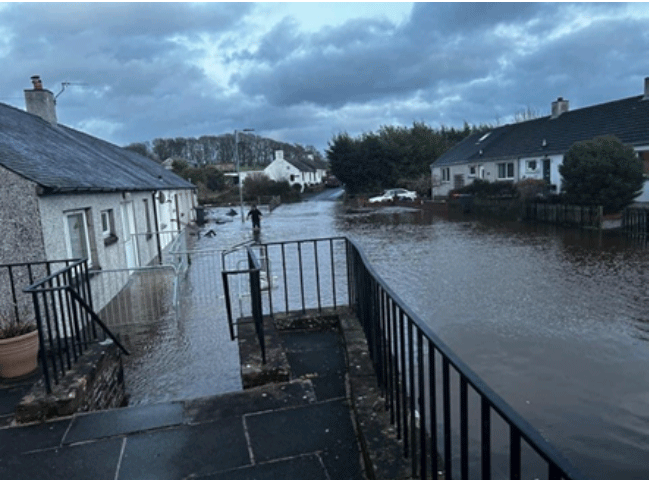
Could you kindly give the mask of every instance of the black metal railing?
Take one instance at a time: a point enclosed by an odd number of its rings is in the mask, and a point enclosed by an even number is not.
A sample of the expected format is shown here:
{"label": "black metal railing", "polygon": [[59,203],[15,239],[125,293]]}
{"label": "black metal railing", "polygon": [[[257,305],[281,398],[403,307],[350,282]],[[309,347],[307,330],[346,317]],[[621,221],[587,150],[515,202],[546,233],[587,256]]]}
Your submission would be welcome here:
{"label": "black metal railing", "polygon": [[[356,244],[348,239],[349,278],[353,308],[364,329],[379,385],[384,393],[386,406],[399,438],[403,440],[404,455],[411,459],[413,476],[423,478],[481,478],[582,478],[580,474],[527,422],[487,385],[413,312],[399,298],[377,274]],[[538,475],[535,470],[541,464],[548,470]]]}
{"label": "black metal railing", "polygon": [[1,315],[8,318],[4,323],[26,324],[35,323],[33,312],[32,297],[23,292],[23,287],[33,284],[37,280],[49,275],[54,271],[70,264],[73,260],[56,260],[52,261],[38,261],[2,264],[0,266],[0,299]]}
{"label": "black metal railing", "polygon": [[222,277],[226,308],[230,334],[232,340],[236,339],[235,328],[235,322],[233,318],[229,277],[247,275],[248,279],[248,288],[250,293],[251,309],[251,314],[255,325],[255,329],[261,351],[262,363],[266,364],[266,350],[264,336],[262,295],[261,282],[261,275],[262,269],[260,261],[253,251],[251,246],[244,246],[246,254],[248,269],[225,269],[225,257],[228,253],[223,253],[223,262]]}
{"label": "black metal railing", "polygon": [[31,296],[33,307],[33,314],[39,334],[40,351],[39,356],[46,389],[49,394],[52,390],[52,384],[58,384],[61,379],[74,365],[91,344],[102,341],[110,337],[123,352],[128,355],[127,351],[119,342],[94,311],[93,306],[87,260],[65,261],[65,266],[55,271],[48,269],[46,276],[34,282],[23,291]]}
{"label": "black metal railing", "polygon": [[[427,478],[551,478],[582,478],[581,474],[528,423],[474,373],[387,285],[374,270],[356,243],[344,237],[272,243],[261,245],[263,262],[257,265],[250,260],[249,276],[260,275],[259,267],[267,272],[268,280],[274,279],[276,290],[269,290],[266,297],[253,280],[251,286],[252,300],[258,298],[258,308],[266,305],[271,315],[275,304],[287,313],[349,306],[354,310],[364,329],[379,385],[385,398],[385,406],[403,444],[404,456],[410,460],[414,477]],[[228,276],[237,272],[222,273],[228,302]],[[249,249],[248,256],[256,255]]]}

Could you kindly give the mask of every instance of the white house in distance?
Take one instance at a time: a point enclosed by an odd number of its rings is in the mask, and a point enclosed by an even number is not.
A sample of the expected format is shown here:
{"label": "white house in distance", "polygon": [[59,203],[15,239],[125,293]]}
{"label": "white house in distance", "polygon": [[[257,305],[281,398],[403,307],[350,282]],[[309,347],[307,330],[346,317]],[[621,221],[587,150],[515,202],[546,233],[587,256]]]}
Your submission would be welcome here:
{"label": "white house in distance", "polygon": [[282,149],[275,151],[275,159],[264,169],[263,173],[271,179],[277,181],[283,181],[287,180],[291,185],[300,184],[302,193],[306,186],[311,185],[321,184],[326,174],[326,166],[321,165],[322,163],[316,161],[310,156],[304,160],[290,160],[284,159]]}
{"label": "white house in distance", "polygon": [[196,187],[153,161],[133,152],[58,123],[53,93],[42,87],[40,79],[34,76],[34,89],[25,90],[26,112],[0,103],[0,221],[4,229],[0,241],[0,264],[33,261],[87,258],[91,270],[126,270],[150,264],[177,236],[186,225],[195,221]]}
{"label": "white house in distance", "polygon": [[[445,153],[430,166],[433,184],[433,197],[447,196],[450,191],[471,183],[476,179],[491,181],[517,181],[530,178],[547,180],[553,192],[560,192],[561,178],[558,170],[563,160],[564,155],[575,142],[589,140],[599,136],[614,135],[624,144],[630,146],[638,153],[647,177],[649,157],[649,78],[645,78],[643,95],[636,96],[575,110],[569,110],[569,101],[559,98],[553,102],[550,116],[510,125],[501,126],[483,133],[472,134]],[[649,202],[649,183],[646,179],[643,192],[636,202]]]}

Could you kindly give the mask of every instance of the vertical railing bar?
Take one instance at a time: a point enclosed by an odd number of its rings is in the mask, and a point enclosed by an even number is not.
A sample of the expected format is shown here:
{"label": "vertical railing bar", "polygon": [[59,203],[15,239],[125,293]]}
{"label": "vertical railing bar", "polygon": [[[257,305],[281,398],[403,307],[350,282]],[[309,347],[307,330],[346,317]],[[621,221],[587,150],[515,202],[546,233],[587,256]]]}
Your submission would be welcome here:
{"label": "vertical railing bar", "polygon": [[290,313],[289,312],[288,286],[287,283],[287,272],[285,252],[285,242],[281,242],[281,252],[283,271],[284,288],[285,302],[286,314]]}
{"label": "vertical railing bar", "polygon": [[301,241],[297,242],[298,252],[299,272],[301,292],[302,308],[302,313],[306,314],[305,299],[304,290],[303,269],[302,262],[301,245]]}
{"label": "vertical railing bar", "polygon": [[43,326],[42,325],[42,321],[38,304],[38,297],[36,292],[31,292],[35,313],[34,312],[37,325],[39,341],[40,345],[39,354],[46,390],[47,394],[52,392],[49,368],[47,358],[47,351],[45,342]]}
{"label": "vertical railing bar", "polygon": [[[61,276],[57,276],[52,280],[56,282],[57,294],[59,306],[58,311],[56,308],[56,299],[54,305],[54,312],[59,316],[54,318],[55,323],[60,323],[62,327],[67,364],[68,368],[72,366],[71,352],[71,346],[73,345],[72,332],[68,323],[66,323],[66,317],[64,297],[65,293],[63,292]],[[74,345],[72,348],[74,353]]]}
{"label": "vertical railing bar", "polygon": [[401,385],[400,381],[399,358],[398,333],[398,324],[399,322],[396,315],[397,307],[395,301],[391,300],[393,323],[393,345],[394,357],[393,361],[394,383],[394,389],[395,393],[393,398],[394,402],[393,412],[394,418],[392,422],[397,424],[397,436],[399,440],[401,437],[401,420],[400,411],[401,407],[400,402],[400,391]]}
{"label": "vertical railing bar", "polygon": [[321,313],[321,294],[319,274],[318,250],[317,239],[313,241],[314,256],[315,264],[315,268],[316,288],[317,292],[318,312]]}
{"label": "vertical railing bar", "polygon": [[393,416],[392,412],[393,408],[393,397],[394,393],[393,388],[393,375],[392,371],[393,367],[392,348],[392,313],[390,307],[390,295],[383,290],[383,297],[385,314],[386,332],[386,361],[385,365],[387,386],[385,400],[385,409],[390,411],[390,415],[391,423],[393,423]]}
{"label": "vertical railing bar", "polygon": [[452,479],[452,457],[451,434],[451,413],[450,390],[450,364],[448,359],[444,356],[443,357],[442,373],[443,378],[444,430],[444,455],[445,477],[447,479]]}
{"label": "vertical railing bar", "polygon": [[431,340],[428,340],[429,377],[430,397],[430,424],[431,446],[431,453],[432,479],[438,479],[438,465],[439,457],[437,437],[437,417],[436,394],[436,384],[435,345]]}
{"label": "vertical railing bar", "polygon": [[468,479],[468,429],[468,384],[466,379],[461,372],[459,373],[460,381],[460,447],[461,469],[461,479],[466,480]]}
{"label": "vertical railing bar", "polygon": [[[92,310],[94,311],[93,299],[92,296],[88,264],[87,260],[84,264],[84,278],[86,291],[86,295],[85,300]],[[95,323],[90,322],[90,314],[89,316],[89,320],[92,331],[92,335],[94,340],[98,340],[97,328]]]}
{"label": "vertical railing bar", "polygon": [[225,306],[227,313],[227,318],[230,336],[232,341],[235,340],[235,335],[233,322],[232,309],[230,295],[230,291],[228,278],[229,274],[225,271],[222,271],[222,275],[223,289],[225,296]]}
{"label": "vertical railing bar", "polygon": [[378,332],[380,353],[379,352],[380,364],[381,394],[385,399],[385,406],[387,403],[387,384],[386,361],[386,347],[385,343],[387,338],[386,333],[386,313],[384,299],[385,293],[381,286],[377,285],[374,291],[374,299],[378,307],[377,309],[378,315],[378,324],[379,328]]}
{"label": "vertical railing bar", "polygon": [[514,425],[510,423],[510,480],[517,480],[521,478],[521,458],[520,435],[518,429]]}
{"label": "vertical railing bar", "polygon": [[421,330],[417,328],[417,352],[418,384],[419,419],[420,437],[420,473],[422,479],[427,479],[427,474],[426,423],[425,388],[424,357],[423,346],[423,334]]}
{"label": "vertical railing bar", "polygon": [[333,238],[329,238],[330,246],[331,271],[332,290],[333,296],[333,309],[337,308],[336,288],[335,275],[334,252],[334,242]]}
{"label": "vertical railing bar", "polygon": [[488,400],[485,396],[481,395],[481,458],[482,460],[481,465],[482,479],[486,480],[491,478],[491,448],[490,439],[491,435],[490,416],[490,406]]}
{"label": "vertical railing bar", "polygon": [[[59,361],[63,371],[65,372],[64,365],[64,350],[62,350],[62,335],[59,329],[59,323],[54,322],[54,330],[56,334],[56,348],[59,355]],[[50,319],[50,311],[48,308],[48,292],[46,291],[42,292],[43,305],[43,310],[45,317],[45,322],[48,327],[52,325],[52,321]],[[53,349],[55,344],[50,337],[50,348]],[[67,366],[70,370],[71,365],[69,357],[67,357]],[[47,284],[52,288],[52,280],[49,280]],[[52,309],[55,313],[56,308],[53,304]],[[53,292],[50,292],[51,298],[53,297]]]}
{"label": "vertical railing bar", "polygon": [[413,321],[408,315],[408,338],[409,372],[410,386],[409,390],[410,408],[410,438],[412,470],[412,477],[416,478],[417,472],[416,419],[415,381],[414,341],[413,336]]}
{"label": "vertical railing bar", "polygon": [[268,298],[270,313],[269,311],[269,316],[272,317],[274,316],[272,293],[273,286],[272,285],[273,281],[273,277],[271,271],[271,262],[269,256],[268,245],[264,245],[265,258],[267,279],[268,283]]}
{"label": "vertical railing bar", "polygon": [[403,409],[402,416],[403,427],[404,447],[404,457],[408,457],[408,425],[407,416],[408,412],[407,401],[407,380],[406,365],[405,352],[406,348],[405,339],[405,327],[403,310],[399,307],[400,319],[401,320],[400,327],[401,364],[401,380],[402,384],[401,388],[402,404]]}

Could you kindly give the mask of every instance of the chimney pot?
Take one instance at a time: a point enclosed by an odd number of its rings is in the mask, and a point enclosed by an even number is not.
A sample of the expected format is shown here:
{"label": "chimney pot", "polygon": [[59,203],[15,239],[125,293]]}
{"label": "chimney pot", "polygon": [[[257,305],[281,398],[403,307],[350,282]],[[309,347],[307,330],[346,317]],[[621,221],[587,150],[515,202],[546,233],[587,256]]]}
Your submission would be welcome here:
{"label": "chimney pot", "polygon": [[34,88],[24,90],[26,109],[27,113],[35,114],[54,125],[57,125],[57,120],[55,103],[55,99],[52,92],[42,87],[42,82],[39,75],[31,76],[31,80]]}
{"label": "chimney pot", "polygon": [[33,84],[34,90],[42,90],[42,82],[39,75],[35,75],[31,77],[31,80]]}

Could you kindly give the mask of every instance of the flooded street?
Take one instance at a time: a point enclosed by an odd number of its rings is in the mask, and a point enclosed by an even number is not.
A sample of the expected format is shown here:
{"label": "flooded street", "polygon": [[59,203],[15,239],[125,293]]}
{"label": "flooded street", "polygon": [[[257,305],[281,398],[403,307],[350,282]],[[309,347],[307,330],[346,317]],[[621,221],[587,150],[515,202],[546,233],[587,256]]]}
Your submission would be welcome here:
{"label": "flooded street", "polygon": [[[542,225],[538,226],[467,219],[452,221],[427,212],[385,207],[370,213],[345,214],[339,202],[314,201],[281,206],[271,214],[263,208],[261,243],[345,235],[357,241],[384,280],[476,372],[589,478],[648,479],[649,330],[648,247],[617,236]],[[240,389],[236,344],[229,341],[224,308],[218,298],[213,305],[192,306],[189,325],[175,328],[186,341],[173,344],[167,355],[170,365],[136,373],[144,385],[155,385],[157,373],[168,381],[151,393],[135,384],[133,398],[154,401],[159,397],[185,398]],[[225,248],[250,237],[249,223],[243,226],[237,216],[233,222],[201,228],[215,230],[218,236],[198,241],[203,248]],[[228,356],[215,360],[216,344],[227,347]],[[210,217],[223,216],[227,209],[211,209]]]}

